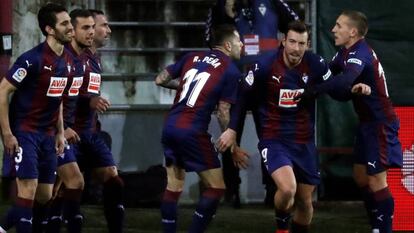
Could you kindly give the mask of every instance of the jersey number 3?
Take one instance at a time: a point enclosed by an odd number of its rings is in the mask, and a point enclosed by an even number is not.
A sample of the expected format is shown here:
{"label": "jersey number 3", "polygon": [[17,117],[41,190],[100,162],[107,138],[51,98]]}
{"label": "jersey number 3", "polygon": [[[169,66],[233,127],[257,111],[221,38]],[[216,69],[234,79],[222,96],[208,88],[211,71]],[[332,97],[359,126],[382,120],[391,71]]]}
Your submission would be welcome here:
{"label": "jersey number 3", "polygon": [[189,69],[185,74],[183,79],[185,82],[183,86],[182,93],[181,91],[179,102],[183,101],[187,96],[188,92],[191,92],[190,93],[187,99],[186,104],[187,106],[192,107],[194,106],[200,93],[210,76],[210,74],[206,72],[204,72],[198,73],[198,69]]}

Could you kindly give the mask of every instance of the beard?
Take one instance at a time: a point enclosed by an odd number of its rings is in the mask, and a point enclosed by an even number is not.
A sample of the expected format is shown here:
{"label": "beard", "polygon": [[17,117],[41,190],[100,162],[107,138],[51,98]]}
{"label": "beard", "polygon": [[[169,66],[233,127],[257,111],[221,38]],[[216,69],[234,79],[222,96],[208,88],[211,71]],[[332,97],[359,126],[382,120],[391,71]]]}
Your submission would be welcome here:
{"label": "beard", "polygon": [[55,38],[58,41],[62,44],[65,44],[71,42],[72,38],[72,36],[70,36],[66,33],[61,33],[56,31]]}

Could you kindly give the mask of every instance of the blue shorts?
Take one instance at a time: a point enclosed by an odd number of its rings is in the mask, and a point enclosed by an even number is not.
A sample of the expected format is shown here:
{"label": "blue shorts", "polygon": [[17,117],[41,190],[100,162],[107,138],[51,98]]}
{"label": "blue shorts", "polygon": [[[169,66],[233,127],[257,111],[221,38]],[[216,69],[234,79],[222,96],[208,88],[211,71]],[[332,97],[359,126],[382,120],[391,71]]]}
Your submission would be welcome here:
{"label": "blue shorts", "polygon": [[55,182],[56,176],[57,157],[55,147],[55,137],[40,133],[24,132],[17,132],[13,135],[16,137],[19,144],[19,153],[11,155],[4,152],[2,175],[6,177],[16,177],[20,179],[38,179],[39,183],[53,184]]}
{"label": "blue shorts", "polygon": [[297,182],[300,183],[314,185],[318,185],[320,182],[319,161],[315,144],[312,142],[305,144],[299,144],[291,142],[275,141],[260,141],[258,147],[267,170],[270,175],[279,168],[285,166],[291,166],[294,172]]}
{"label": "blue shorts", "polygon": [[74,145],[72,144],[68,144],[65,149],[63,154],[58,156],[57,159],[57,166],[59,167],[69,163],[75,162],[77,161],[76,158],[75,154]]}
{"label": "blue shorts", "polygon": [[193,171],[200,172],[221,167],[220,161],[218,157],[218,153],[212,142],[212,136],[206,132],[199,132],[197,133],[193,131],[171,128],[164,128],[162,138],[162,142],[164,150],[164,154],[166,161],[166,165],[174,164],[178,167],[182,168],[189,172]]}
{"label": "blue shorts", "polygon": [[399,121],[394,121],[392,122],[378,122],[360,123],[357,130],[354,148],[354,156],[355,154],[354,162],[358,164],[362,164],[366,166],[368,175],[373,175],[384,171],[391,167],[401,167],[403,162],[402,155],[402,148],[398,137]]}
{"label": "blue shorts", "polygon": [[109,167],[116,166],[113,157],[112,153],[108,145],[107,145],[99,132],[93,133],[83,133],[79,134],[80,138],[80,142],[73,145],[76,157],[79,167],[83,170],[89,168],[94,168]]}

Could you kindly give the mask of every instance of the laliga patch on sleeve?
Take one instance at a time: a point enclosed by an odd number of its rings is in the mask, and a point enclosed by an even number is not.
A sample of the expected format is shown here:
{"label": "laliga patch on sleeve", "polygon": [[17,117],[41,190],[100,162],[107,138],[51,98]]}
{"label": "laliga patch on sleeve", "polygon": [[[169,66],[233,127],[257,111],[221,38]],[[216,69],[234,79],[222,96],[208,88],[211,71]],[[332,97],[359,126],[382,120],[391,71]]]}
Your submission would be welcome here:
{"label": "laliga patch on sleeve", "polygon": [[245,78],[246,82],[251,86],[253,85],[254,81],[254,75],[252,71],[250,69],[248,73],[248,74]]}
{"label": "laliga patch on sleeve", "polygon": [[351,58],[347,60],[347,63],[352,63],[360,65],[362,65],[362,61],[359,59],[355,58]]}
{"label": "laliga patch on sleeve", "polygon": [[15,80],[20,83],[25,77],[26,77],[27,73],[26,69],[22,68],[18,68],[12,76],[14,80]]}

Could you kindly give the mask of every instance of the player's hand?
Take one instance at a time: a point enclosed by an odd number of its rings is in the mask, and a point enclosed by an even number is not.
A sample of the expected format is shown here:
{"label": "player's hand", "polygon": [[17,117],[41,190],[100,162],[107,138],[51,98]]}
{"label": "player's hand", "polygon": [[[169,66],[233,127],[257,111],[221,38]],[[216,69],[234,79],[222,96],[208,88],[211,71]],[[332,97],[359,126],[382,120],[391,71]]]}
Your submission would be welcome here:
{"label": "player's hand", "polygon": [[10,134],[3,135],[3,141],[5,150],[8,155],[12,155],[19,152],[19,145],[17,139],[14,135],[10,133]]}
{"label": "player's hand", "polygon": [[106,99],[100,96],[93,96],[90,101],[90,106],[93,110],[94,109],[100,113],[102,113],[106,111],[109,107],[111,105],[109,101],[109,100]]}
{"label": "player's hand", "polygon": [[218,139],[216,143],[216,148],[220,151],[218,152],[223,152],[225,151],[234,144],[235,144],[236,138],[236,131],[235,131],[232,129],[229,128],[225,130]]}
{"label": "player's hand", "polygon": [[65,152],[64,151],[66,144],[66,142],[63,131],[61,134],[60,132],[56,134],[55,139],[55,147],[56,153],[57,155],[61,155]]}
{"label": "player's hand", "polygon": [[231,152],[234,165],[240,169],[246,169],[248,166],[249,154],[238,146],[234,146],[232,153]]}
{"label": "player's hand", "polygon": [[355,84],[352,88],[351,91],[353,94],[360,95],[370,95],[371,93],[371,87],[368,85],[361,83],[357,83],[359,84]]}
{"label": "player's hand", "polygon": [[71,144],[72,144],[76,143],[80,141],[80,137],[79,136],[74,130],[69,127],[65,129],[64,134],[65,139]]}

